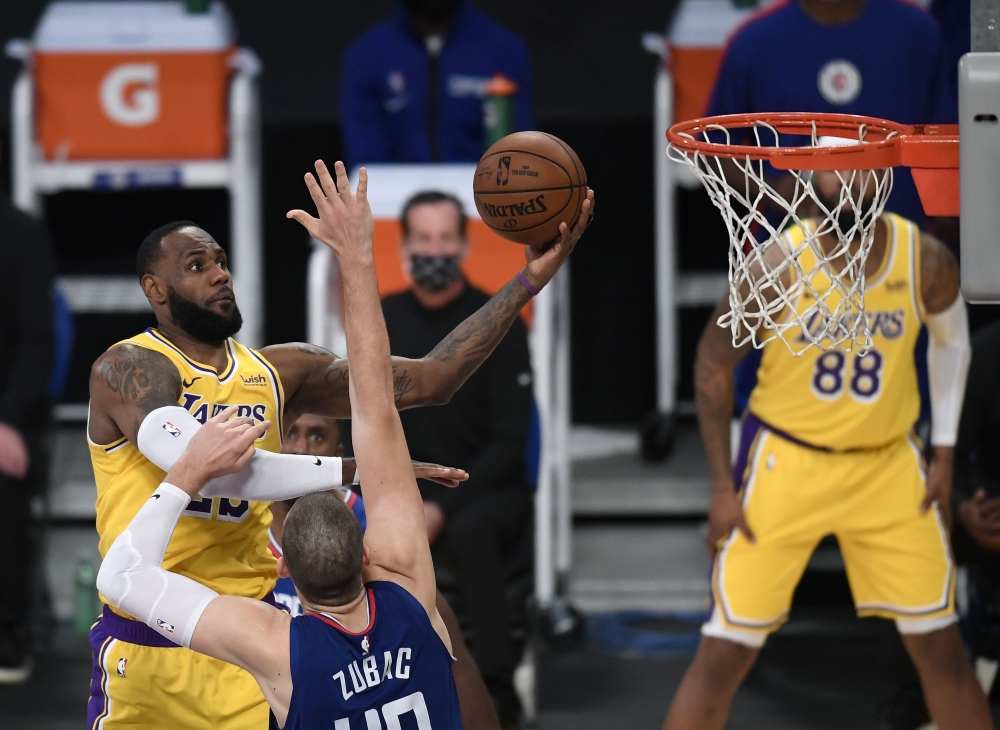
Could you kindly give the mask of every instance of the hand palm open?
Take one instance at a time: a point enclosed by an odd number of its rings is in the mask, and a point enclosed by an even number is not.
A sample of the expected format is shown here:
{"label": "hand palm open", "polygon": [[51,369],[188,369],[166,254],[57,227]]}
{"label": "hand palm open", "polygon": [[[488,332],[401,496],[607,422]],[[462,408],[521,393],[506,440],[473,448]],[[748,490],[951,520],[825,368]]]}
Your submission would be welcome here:
{"label": "hand palm open", "polygon": [[357,192],[352,193],[344,164],[339,161],[335,163],[336,182],[321,159],[315,162],[316,176],[311,173],[305,174],[305,181],[319,216],[314,217],[300,209],[289,211],[287,217],[298,221],[313,237],[329,246],[340,256],[371,253],[371,243],[374,232],[374,221],[367,197],[368,176],[365,168],[360,168]]}

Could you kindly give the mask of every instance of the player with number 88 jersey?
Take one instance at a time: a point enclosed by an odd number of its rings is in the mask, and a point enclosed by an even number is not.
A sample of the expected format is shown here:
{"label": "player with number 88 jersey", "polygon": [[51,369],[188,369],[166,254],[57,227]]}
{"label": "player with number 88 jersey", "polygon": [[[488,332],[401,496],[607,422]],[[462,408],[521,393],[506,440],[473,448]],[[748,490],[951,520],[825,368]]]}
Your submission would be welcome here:
{"label": "player with number 88 jersey", "polygon": [[[958,289],[958,266],[948,248],[906,219],[887,213],[876,219],[870,253],[864,267],[864,308],[872,338],[868,351],[815,348],[801,329],[827,326],[823,320],[810,320],[765,343],[757,382],[742,421],[735,461],[731,461],[729,421],[733,410],[733,369],[751,345],[734,348],[730,333],[715,324],[730,308],[728,296],[719,303],[699,342],[695,371],[699,424],[708,457],[713,492],[709,515],[712,605],[696,655],[674,699],[663,730],[721,729],[733,698],[768,635],[787,620],[793,593],[818,543],[829,534],[837,537],[858,614],[893,619],[921,677],[932,718],[942,730],[990,727],[988,706],[964,654],[956,624],[954,572],[948,537],[953,456],[970,352],[966,311]],[[856,218],[837,172],[816,171],[810,180],[815,200],[831,213],[818,232],[816,218],[788,228],[779,238],[763,245],[752,272],[764,306],[804,311],[824,297],[829,311],[837,311],[840,295],[817,256],[829,257],[842,240],[853,257],[863,242],[854,236]],[[922,445],[912,432],[921,407],[913,352],[921,326],[928,326],[933,460],[925,464]],[[797,269],[787,265],[787,252],[802,248]],[[776,278],[793,298],[778,303]],[[863,185],[867,174],[862,170],[850,184]],[[824,265],[846,267],[846,255]],[[791,280],[794,275],[810,277],[808,282]]]}
{"label": "player with number 88 jersey", "polygon": [[[717,555],[713,591],[715,602],[708,632],[751,636],[759,640],[786,620],[792,592],[815,546],[825,534],[837,533],[859,613],[937,626],[954,622],[953,575],[945,528],[934,511],[921,515],[918,508],[926,493],[922,446],[911,433],[919,414],[920,401],[914,357],[915,344],[926,314],[921,292],[921,233],[914,223],[887,212],[875,229],[879,246],[874,246],[865,281],[865,308],[873,343],[868,352],[814,349],[795,331],[786,336],[796,357],[779,338],[767,343],[742,427],[734,474],[746,517],[758,540],[755,546],[738,534],[728,536]],[[807,232],[795,226],[783,234],[786,246],[799,247]],[[821,295],[831,286],[821,269],[809,284]],[[815,255],[809,248],[800,255],[803,271],[813,270]],[[800,309],[814,303],[807,287],[795,303]],[[764,580],[770,591],[749,590]],[[898,583],[889,577],[904,574],[912,579]],[[936,244],[926,236],[924,248]]]}

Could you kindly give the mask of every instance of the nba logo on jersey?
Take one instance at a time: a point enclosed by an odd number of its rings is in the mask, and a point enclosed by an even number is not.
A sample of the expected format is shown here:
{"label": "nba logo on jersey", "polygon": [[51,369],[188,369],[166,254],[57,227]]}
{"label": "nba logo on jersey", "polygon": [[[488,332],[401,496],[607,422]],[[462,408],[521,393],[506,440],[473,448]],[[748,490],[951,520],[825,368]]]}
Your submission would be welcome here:
{"label": "nba logo on jersey", "polygon": [[169,633],[173,633],[175,629],[173,625],[160,619],[156,620],[157,627]]}
{"label": "nba logo on jersey", "polygon": [[117,673],[120,678],[125,678],[125,671],[127,662],[127,658],[121,657],[117,664]]}
{"label": "nba logo on jersey", "polygon": [[370,648],[370,643],[368,635],[365,635],[361,643],[361,647],[364,655],[368,655]]}
{"label": "nba logo on jersey", "polygon": [[181,434],[181,430],[172,423],[168,421],[163,423],[163,429],[169,434],[175,438],[179,437]]}

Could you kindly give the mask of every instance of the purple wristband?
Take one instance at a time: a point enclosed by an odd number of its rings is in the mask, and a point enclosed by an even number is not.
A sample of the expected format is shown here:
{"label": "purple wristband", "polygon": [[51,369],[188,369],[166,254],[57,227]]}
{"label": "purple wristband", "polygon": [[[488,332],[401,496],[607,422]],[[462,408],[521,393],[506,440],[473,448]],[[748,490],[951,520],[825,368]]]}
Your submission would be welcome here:
{"label": "purple wristband", "polygon": [[521,283],[532,296],[537,296],[540,290],[535,288],[524,275],[520,270],[516,275],[517,280]]}

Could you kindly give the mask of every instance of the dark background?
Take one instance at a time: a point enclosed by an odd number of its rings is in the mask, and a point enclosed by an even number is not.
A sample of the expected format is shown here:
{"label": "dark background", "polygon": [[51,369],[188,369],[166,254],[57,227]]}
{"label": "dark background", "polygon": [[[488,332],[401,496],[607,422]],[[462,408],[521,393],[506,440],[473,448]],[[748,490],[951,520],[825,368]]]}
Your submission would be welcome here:
{"label": "dark background", "polygon": [[[563,138],[579,153],[598,196],[595,223],[572,258],[574,421],[635,424],[655,403],[655,332],[653,270],[653,170],[652,93],[657,61],[639,44],[643,31],[664,31],[675,3],[638,0],[616,3],[610,15],[608,3],[597,0],[477,0],[474,5],[525,38],[533,59],[534,110],[539,128]],[[303,231],[283,213],[309,203],[300,178],[316,158],[337,159],[341,153],[338,97],[342,52],[353,39],[393,11],[391,0],[358,3],[297,0],[236,0],[228,4],[236,22],[239,44],[254,49],[262,59],[265,277],[268,343],[305,339],[305,281],[308,247]],[[46,198],[46,217],[55,238],[60,273],[131,273],[137,244],[150,229],[171,219],[191,218],[209,230],[225,246],[228,241],[228,197],[223,191],[173,191],[115,193],[67,192]],[[718,215],[699,192],[681,192],[681,267],[725,266],[725,237]],[[66,401],[85,402],[88,365],[103,349],[147,324],[147,317],[78,316],[78,339]],[[0,18],[0,39],[30,37],[45,4],[42,0],[7,2]],[[0,64],[0,141],[9,139],[9,94],[20,63],[5,58]],[[682,316],[685,363],[709,310],[690,310]],[[8,156],[0,154],[0,186],[9,187]],[[681,397],[690,397],[689,367],[682,368]]]}

